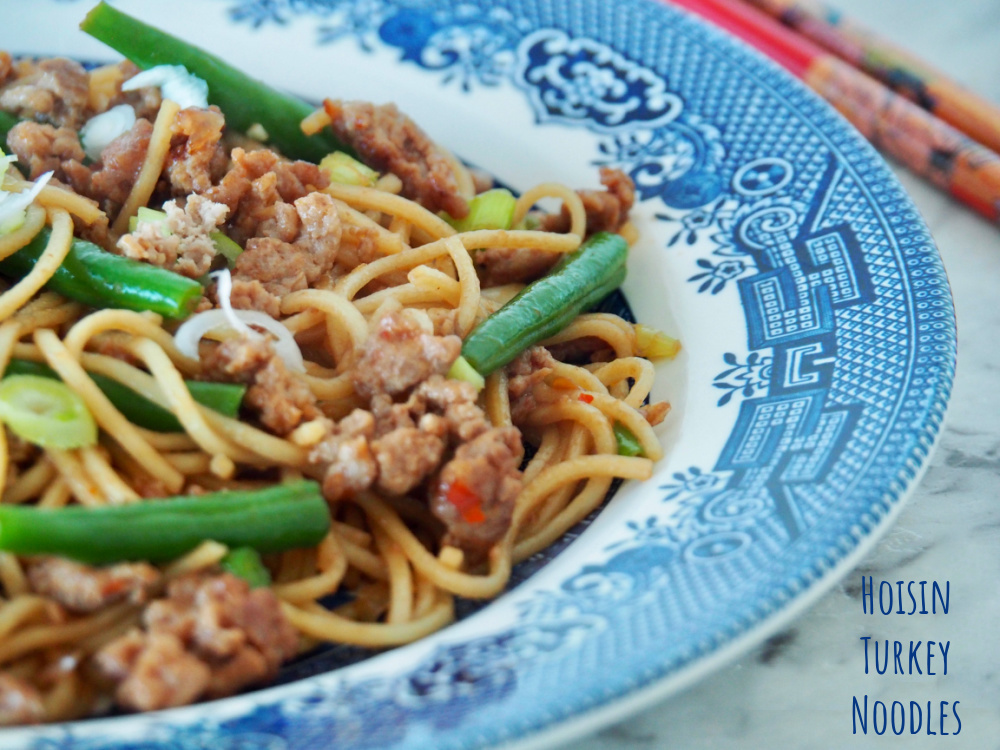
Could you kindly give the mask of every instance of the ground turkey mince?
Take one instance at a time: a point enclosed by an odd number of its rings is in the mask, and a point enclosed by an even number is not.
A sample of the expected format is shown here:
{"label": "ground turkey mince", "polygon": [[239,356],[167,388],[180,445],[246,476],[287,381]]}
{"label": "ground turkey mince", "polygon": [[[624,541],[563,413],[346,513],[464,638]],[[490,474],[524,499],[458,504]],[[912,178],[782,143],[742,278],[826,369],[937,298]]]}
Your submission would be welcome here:
{"label": "ground turkey mince", "polygon": [[460,547],[476,560],[505,535],[521,485],[520,464],[524,453],[519,431],[514,427],[494,428],[477,402],[477,391],[471,384],[444,377],[461,350],[461,340],[455,335],[435,335],[429,322],[413,311],[401,310],[384,315],[374,327],[361,351],[355,372],[355,390],[367,400],[368,408],[359,408],[333,426],[328,436],[312,449],[311,460],[325,469],[323,489],[328,501],[335,502],[371,487],[386,495],[403,495],[415,492],[427,498],[432,511],[447,528],[444,543]]}
{"label": "ground turkey mince", "polygon": [[278,599],[269,588],[251,589],[244,580],[227,573],[199,572],[183,576],[170,583],[166,597],[148,604],[143,614],[142,625],[111,642],[95,655],[95,663],[100,673],[116,685],[116,699],[123,708],[136,711],[155,710],[188,704],[202,698],[215,698],[231,695],[248,686],[273,679],[282,663],[297,653],[298,635],[281,611]]}

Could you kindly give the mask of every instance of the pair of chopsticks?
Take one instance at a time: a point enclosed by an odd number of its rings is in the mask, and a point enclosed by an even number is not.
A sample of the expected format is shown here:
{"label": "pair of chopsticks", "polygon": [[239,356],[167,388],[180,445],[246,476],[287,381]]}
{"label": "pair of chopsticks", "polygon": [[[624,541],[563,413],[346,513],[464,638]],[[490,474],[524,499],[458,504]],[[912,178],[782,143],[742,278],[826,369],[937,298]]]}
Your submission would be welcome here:
{"label": "pair of chopsticks", "polygon": [[1000,125],[1000,110],[909,55],[840,17],[833,11],[806,0],[668,0],[674,4],[734,34],[790,71],[840,111],[873,145],[993,221],[1000,219]]}

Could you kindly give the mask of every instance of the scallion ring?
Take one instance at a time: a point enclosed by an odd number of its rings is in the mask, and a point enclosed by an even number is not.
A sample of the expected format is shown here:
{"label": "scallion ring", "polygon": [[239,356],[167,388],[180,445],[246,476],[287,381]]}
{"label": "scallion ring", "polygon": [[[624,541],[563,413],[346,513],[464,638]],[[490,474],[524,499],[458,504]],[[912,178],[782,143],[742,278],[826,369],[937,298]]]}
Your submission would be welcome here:
{"label": "scallion ring", "polygon": [[71,449],[94,445],[97,440],[97,425],[81,397],[62,382],[34,375],[13,375],[0,382],[0,420],[16,434],[28,442],[47,448]]}

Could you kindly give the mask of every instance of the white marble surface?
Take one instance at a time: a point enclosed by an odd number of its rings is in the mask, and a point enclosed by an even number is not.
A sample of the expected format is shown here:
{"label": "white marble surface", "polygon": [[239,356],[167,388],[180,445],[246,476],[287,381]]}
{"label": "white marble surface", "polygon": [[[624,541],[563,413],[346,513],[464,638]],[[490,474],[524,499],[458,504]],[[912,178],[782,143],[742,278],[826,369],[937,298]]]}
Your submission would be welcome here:
{"label": "white marble surface", "polygon": [[[956,303],[959,334],[959,364],[946,428],[925,478],[890,531],[860,565],[801,618],[760,647],[687,690],[593,736],[571,743],[574,750],[624,750],[646,748],[682,750],[741,750],[745,749],[816,750],[890,747],[989,750],[1000,748],[1000,478],[1000,230],[905,172],[896,170],[932,230],[946,266]],[[843,12],[909,49],[986,97],[1000,103],[1000,3],[996,0],[832,0]],[[852,697],[867,694],[870,701],[960,701],[961,732],[958,736],[894,735],[852,735]],[[948,615],[863,615],[859,595],[861,575],[888,580],[950,580],[951,604]],[[950,641],[948,676],[864,675],[863,635],[892,640]],[[948,718],[944,730],[953,732],[957,724]]]}

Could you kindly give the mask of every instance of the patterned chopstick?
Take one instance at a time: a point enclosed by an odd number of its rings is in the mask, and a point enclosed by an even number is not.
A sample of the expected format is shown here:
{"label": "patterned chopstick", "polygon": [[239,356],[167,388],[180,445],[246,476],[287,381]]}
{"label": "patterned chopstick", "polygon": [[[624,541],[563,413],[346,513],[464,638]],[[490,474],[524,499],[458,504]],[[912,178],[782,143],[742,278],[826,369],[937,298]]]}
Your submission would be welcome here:
{"label": "patterned chopstick", "polygon": [[1000,219],[1000,156],[906,98],[895,93],[878,81],[762,12],[739,0],[668,0],[674,4],[728,31],[757,49],[787,69],[834,106],[867,140],[911,170],[994,221]]}
{"label": "patterned chopstick", "polygon": [[745,0],[859,69],[863,70],[886,85],[993,151],[1000,152],[1000,107],[964,88],[944,74],[907,52],[843,16],[833,9],[812,0]]}

